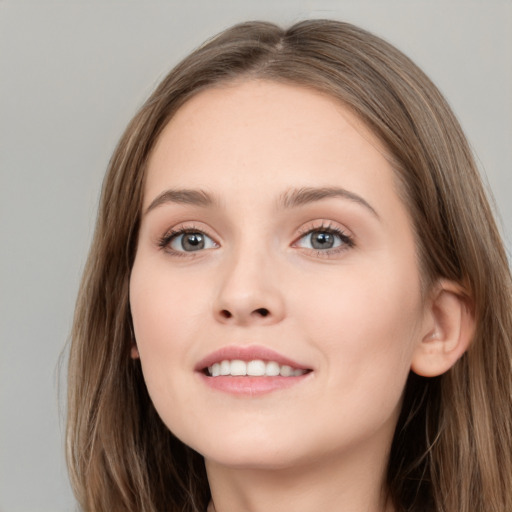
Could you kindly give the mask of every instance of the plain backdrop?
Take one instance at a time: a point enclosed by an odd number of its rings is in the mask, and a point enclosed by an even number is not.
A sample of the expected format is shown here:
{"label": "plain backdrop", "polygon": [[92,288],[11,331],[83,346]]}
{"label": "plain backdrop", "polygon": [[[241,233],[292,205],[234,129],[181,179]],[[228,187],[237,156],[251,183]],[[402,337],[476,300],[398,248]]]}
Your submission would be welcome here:
{"label": "plain backdrop", "polygon": [[234,23],[250,19],[265,19],[286,25],[310,17],[334,18],[355,23],[384,37],[413,58],[439,86],[460,119],[496,200],[508,248],[512,233],[512,2],[508,0],[406,0],[398,1],[376,0],[281,0],[95,1],[16,1],[0,0],[0,445],[0,512],[55,512],[75,510],[67,479],[63,451],[65,362],[60,370],[59,357],[67,342],[78,285],[91,236],[102,177],[110,155],[126,123],[160,79],[179,60],[208,37]]}

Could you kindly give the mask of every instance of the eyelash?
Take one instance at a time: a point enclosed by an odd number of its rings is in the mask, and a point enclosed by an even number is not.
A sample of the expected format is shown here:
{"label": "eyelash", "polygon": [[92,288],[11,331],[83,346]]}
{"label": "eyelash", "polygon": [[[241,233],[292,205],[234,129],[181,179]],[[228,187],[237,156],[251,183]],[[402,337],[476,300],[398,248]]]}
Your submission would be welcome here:
{"label": "eyelash", "polygon": [[[200,229],[192,225],[193,226],[185,226],[178,229],[172,229],[165,233],[158,241],[158,245],[160,249],[164,250],[169,253],[173,256],[182,257],[193,257],[198,255],[193,251],[178,251],[171,248],[170,245],[174,239],[182,235],[191,234],[201,234],[207,237],[212,240],[215,240],[205,232],[204,229]],[[202,252],[201,250],[196,252]]]}
{"label": "eyelash", "polygon": [[[303,230],[299,230],[300,235],[291,246],[297,247],[298,242],[308,236],[314,233],[325,233],[333,235],[339,239],[341,243],[338,247],[327,249],[319,249],[301,248],[306,251],[314,251],[316,256],[324,257],[328,257],[332,255],[338,254],[355,246],[353,238],[340,228],[322,222],[319,226],[311,226]],[[193,257],[198,255],[193,251],[180,251],[172,249],[170,246],[174,239],[182,235],[199,233],[207,237],[215,242],[213,238],[202,229],[197,228],[193,226],[185,226],[178,229],[172,229],[165,233],[158,241],[158,247],[174,256],[183,257]],[[198,252],[202,252],[200,249]]]}
{"label": "eyelash", "polygon": [[325,224],[323,221],[319,226],[311,226],[303,230],[300,230],[300,235],[296,240],[293,245],[296,245],[301,240],[314,233],[327,233],[338,237],[341,243],[338,247],[320,250],[321,249],[305,249],[311,251],[315,251],[315,256],[326,257],[338,254],[354,247],[355,243],[353,238],[340,228],[333,226],[329,223]]}

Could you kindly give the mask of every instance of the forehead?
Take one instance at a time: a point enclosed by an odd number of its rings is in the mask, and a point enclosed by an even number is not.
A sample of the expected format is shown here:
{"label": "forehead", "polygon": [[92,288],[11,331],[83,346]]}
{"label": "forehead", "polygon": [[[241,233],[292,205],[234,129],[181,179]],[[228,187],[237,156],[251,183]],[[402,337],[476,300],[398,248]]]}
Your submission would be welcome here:
{"label": "forehead", "polygon": [[382,143],[353,112],[336,99],[325,94],[305,87],[262,80],[248,80],[225,84],[200,92],[181,107],[164,129],[156,143],[149,161],[144,200],[145,206],[165,187],[221,189],[227,193],[240,194],[245,185],[253,190],[268,191],[289,186],[347,186],[357,193],[365,193],[365,182],[373,187],[393,187],[394,174]]}

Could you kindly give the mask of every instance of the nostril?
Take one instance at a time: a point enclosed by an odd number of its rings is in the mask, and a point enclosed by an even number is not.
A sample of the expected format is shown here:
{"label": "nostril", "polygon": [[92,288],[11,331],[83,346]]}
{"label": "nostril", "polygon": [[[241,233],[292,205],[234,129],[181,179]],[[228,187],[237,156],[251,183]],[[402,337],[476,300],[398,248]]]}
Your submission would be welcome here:
{"label": "nostril", "polygon": [[[254,310],[253,310],[251,314],[251,316],[255,315],[255,316],[263,318],[265,318],[270,315],[270,311],[266,308],[258,308]],[[230,310],[222,309],[219,313],[222,318],[227,320],[233,318],[234,314],[229,311]],[[245,315],[241,312],[240,318],[244,317]],[[235,312],[235,316],[238,317],[238,313]]]}

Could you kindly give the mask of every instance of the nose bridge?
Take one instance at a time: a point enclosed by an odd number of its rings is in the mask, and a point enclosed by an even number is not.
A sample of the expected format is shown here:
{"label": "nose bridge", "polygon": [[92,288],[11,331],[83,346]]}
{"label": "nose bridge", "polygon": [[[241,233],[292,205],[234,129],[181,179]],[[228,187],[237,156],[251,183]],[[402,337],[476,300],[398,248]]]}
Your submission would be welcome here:
{"label": "nose bridge", "polygon": [[220,321],[243,325],[254,323],[272,323],[280,321],[284,314],[284,306],[282,290],[279,285],[275,258],[268,244],[259,239],[241,241],[233,247],[225,261],[221,274],[219,289],[215,309],[215,314]]}

